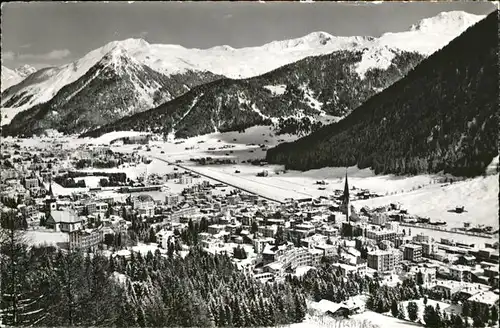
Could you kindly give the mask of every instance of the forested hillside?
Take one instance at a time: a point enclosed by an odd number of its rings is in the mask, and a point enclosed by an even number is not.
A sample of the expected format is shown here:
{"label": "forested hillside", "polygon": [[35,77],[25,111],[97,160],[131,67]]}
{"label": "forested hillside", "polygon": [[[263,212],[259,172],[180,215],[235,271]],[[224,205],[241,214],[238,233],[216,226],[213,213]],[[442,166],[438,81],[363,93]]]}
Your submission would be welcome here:
{"label": "forested hillside", "polygon": [[391,50],[393,57],[387,68],[371,68],[361,77],[355,68],[363,61],[363,51],[344,50],[325,55],[312,57],[284,66],[258,77],[242,80],[222,79],[196,87],[182,96],[150,110],[127,117],[90,132],[83,135],[95,137],[107,132],[123,130],[149,131],[165,135],[174,131],[177,137],[188,137],[220,131],[233,131],[260,124],[270,124],[272,120],[294,116],[302,117],[307,116],[314,117],[324,113],[335,116],[343,116],[350,112],[368,98],[401,78],[425,57],[417,53]]}
{"label": "forested hillside", "polygon": [[282,144],[268,151],[267,160],[271,163],[280,163],[291,169],[305,170],[331,166],[350,166],[357,165],[361,168],[371,167],[378,173],[412,174],[443,171],[462,176],[475,176],[483,173],[485,168],[498,153],[498,110],[499,106],[498,63],[498,13],[496,12],[469,29],[448,45],[422,62],[404,78],[370,99],[338,123],[326,126],[314,133],[292,143]]}
{"label": "forested hillside", "polygon": [[165,258],[158,252],[144,256],[134,252],[128,260],[122,257],[106,257],[98,253],[88,254],[76,252],[70,253],[59,251],[52,247],[37,247],[31,248],[19,243],[11,243],[7,241],[2,248],[1,255],[5,264],[1,266],[2,292],[0,318],[5,325],[14,326],[67,327],[78,326],[159,327],[270,326],[303,321],[306,309],[304,296],[291,288],[288,283],[263,284],[238,271],[227,255],[211,255],[194,248],[183,260],[176,252]]}

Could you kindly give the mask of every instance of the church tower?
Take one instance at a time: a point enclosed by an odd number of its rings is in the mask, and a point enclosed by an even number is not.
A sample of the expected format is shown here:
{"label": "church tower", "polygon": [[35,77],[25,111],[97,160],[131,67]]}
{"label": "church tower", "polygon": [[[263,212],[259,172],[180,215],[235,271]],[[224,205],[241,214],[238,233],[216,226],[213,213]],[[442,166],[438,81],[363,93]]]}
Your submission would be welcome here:
{"label": "church tower", "polygon": [[51,212],[52,211],[57,209],[57,207],[56,200],[53,193],[52,186],[52,181],[50,177],[49,180],[49,189],[48,194],[46,197],[46,211],[49,215]]}
{"label": "church tower", "polygon": [[52,181],[50,177],[49,180],[49,189],[48,193],[51,198],[54,198],[54,196],[52,188]]}
{"label": "church tower", "polygon": [[350,223],[350,211],[349,194],[349,190],[347,173],[347,169],[346,168],[345,184],[344,188],[343,201],[342,205],[344,212],[346,216],[346,222]]}

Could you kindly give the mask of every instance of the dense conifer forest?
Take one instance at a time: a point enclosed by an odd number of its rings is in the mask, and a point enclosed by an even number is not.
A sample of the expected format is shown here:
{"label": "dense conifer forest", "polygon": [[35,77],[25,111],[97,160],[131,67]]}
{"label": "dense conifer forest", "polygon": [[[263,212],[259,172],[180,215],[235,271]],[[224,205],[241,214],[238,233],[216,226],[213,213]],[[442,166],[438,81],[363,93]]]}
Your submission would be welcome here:
{"label": "dense conifer forest", "polygon": [[308,170],[328,166],[350,166],[357,165],[361,168],[371,167],[378,173],[411,174],[442,171],[462,176],[474,176],[482,174],[485,168],[498,153],[498,110],[499,106],[498,63],[498,19],[496,11],[469,29],[445,47],[422,62],[404,78],[368,100],[340,122],[326,126],[295,142],[280,145],[267,151],[267,160],[271,163],[285,164],[288,169]]}

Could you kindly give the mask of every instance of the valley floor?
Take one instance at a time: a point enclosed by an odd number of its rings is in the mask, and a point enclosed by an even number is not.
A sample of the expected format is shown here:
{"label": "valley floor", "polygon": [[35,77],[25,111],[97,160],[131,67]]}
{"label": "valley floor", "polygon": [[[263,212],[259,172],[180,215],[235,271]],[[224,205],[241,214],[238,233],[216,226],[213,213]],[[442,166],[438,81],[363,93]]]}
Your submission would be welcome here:
{"label": "valley floor", "polygon": [[[182,144],[155,142],[150,151],[140,151],[144,155],[163,159],[171,162],[182,161],[181,165],[200,173],[229,183],[267,197],[282,201],[288,198],[305,198],[331,195],[334,189],[343,189],[344,180],[346,168],[325,168],[303,172],[295,171],[283,172],[283,166],[275,165],[255,166],[248,163],[249,160],[265,159],[265,152],[259,147],[259,143],[270,149],[281,141],[292,141],[295,136],[274,136],[267,127],[253,127],[242,133],[234,132],[214,134],[188,139]],[[450,227],[460,227],[465,222],[488,225],[498,228],[498,214],[499,174],[493,171],[490,175],[449,184],[437,183],[444,175],[423,175],[413,176],[375,175],[371,169],[360,169],[351,166],[347,170],[350,186],[361,189],[367,189],[382,195],[382,197],[353,202],[357,210],[364,206],[377,207],[398,201],[410,213],[433,219],[446,221]],[[237,164],[215,165],[199,165],[189,159],[202,157],[233,159]],[[172,168],[154,160],[148,167],[148,172],[161,172]],[[118,151],[131,151],[134,145],[112,147]],[[457,206],[465,206],[466,213],[458,214],[451,212]],[[326,181],[325,190],[320,190],[316,183],[319,179]],[[258,177],[257,173],[267,170],[268,177]],[[235,148],[218,149],[227,146]]]}
{"label": "valley floor", "polygon": [[[124,172],[132,179],[140,175],[156,173],[161,174],[173,172],[176,167],[163,161],[173,162],[181,161],[180,165],[196,172],[263,196],[280,201],[290,198],[296,199],[331,195],[334,189],[343,189],[346,168],[325,168],[303,172],[295,171],[283,171],[284,167],[279,165],[250,165],[249,160],[265,160],[266,150],[280,143],[294,140],[298,137],[289,135],[276,136],[268,126],[248,128],[244,133],[234,132],[212,134],[174,142],[152,141],[149,148],[143,145],[141,150],[137,150],[138,145],[111,145],[112,151],[125,152],[137,152],[152,159],[157,158],[163,160],[154,160],[149,164],[140,164],[134,167],[99,169],[99,171]],[[411,176],[377,175],[370,169],[361,170],[356,167],[348,167],[349,186],[378,193],[381,197],[352,202],[358,210],[363,206],[376,207],[398,202],[411,214],[428,217],[435,221],[442,220],[446,221],[449,227],[460,227],[465,223],[489,225],[499,229],[498,214],[499,174],[493,169],[489,170],[489,175],[448,184],[437,182],[445,176],[439,174]],[[423,232],[437,239],[442,237],[481,243],[495,241],[489,239],[425,229],[412,228],[412,234]],[[110,144],[114,138],[137,132],[115,132],[96,139],[72,139],[64,147],[76,147],[82,144]],[[189,159],[207,157],[234,160],[235,164],[211,165],[201,165]],[[41,139],[23,139],[23,143],[39,145],[45,141]],[[451,212],[457,206],[464,206],[466,212],[459,214]],[[257,172],[268,171],[268,177],[258,177]],[[86,179],[89,185],[94,186],[96,182],[95,178]],[[326,181],[328,185],[320,186],[315,183],[320,180]],[[55,193],[70,191],[56,187]],[[499,162],[497,157],[492,164],[492,168]],[[183,185],[174,186],[170,189],[183,188]],[[54,145],[49,142],[45,142],[49,147]],[[58,137],[61,141],[69,137]]]}

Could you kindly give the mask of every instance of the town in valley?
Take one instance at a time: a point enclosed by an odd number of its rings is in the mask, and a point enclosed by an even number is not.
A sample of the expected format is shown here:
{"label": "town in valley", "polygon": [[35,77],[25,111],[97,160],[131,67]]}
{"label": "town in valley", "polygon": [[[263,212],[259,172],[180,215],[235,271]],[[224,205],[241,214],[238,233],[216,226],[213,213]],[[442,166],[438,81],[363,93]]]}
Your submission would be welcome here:
{"label": "town in valley", "polygon": [[[1,245],[0,326],[237,327],[499,327],[499,174],[498,153],[492,133],[498,126],[498,98],[487,88],[493,75],[496,30],[490,27],[498,23],[498,10],[488,8],[483,15],[448,10],[414,25],[409,31],[345,40],[322,32],[287,41],[274,41],[261,47],[236,49],[226,46],[195,50],[171,45],[157,45],[134,39],[108,44],[69,66],[18,70],[7,80],[7,67],[2,72],[2,133],[0,157]],[[484,33],[484,47],[477,45],[478,61],[458,51]],[[470,106],[449,114],[428,114],[438,107],[454,106],[456,100]],[[408,46],[403,41],[422,36],[421,46]],[[261,67],[249,59],[259,53],[267,62]],[[332,74],[347,85],[336,85],[324,75]],[[319,74],[338,64],[338,73]],[[169,73],[169,59],[178,71]],[[422,116],[412,113],[422,106]],[[421,99],[410,95],[422,91]],[[447,60],[452,52],[459,59]],[[443,88],[438,97],[434,87]],[[270,60],[282,52],[284,57]]]}

